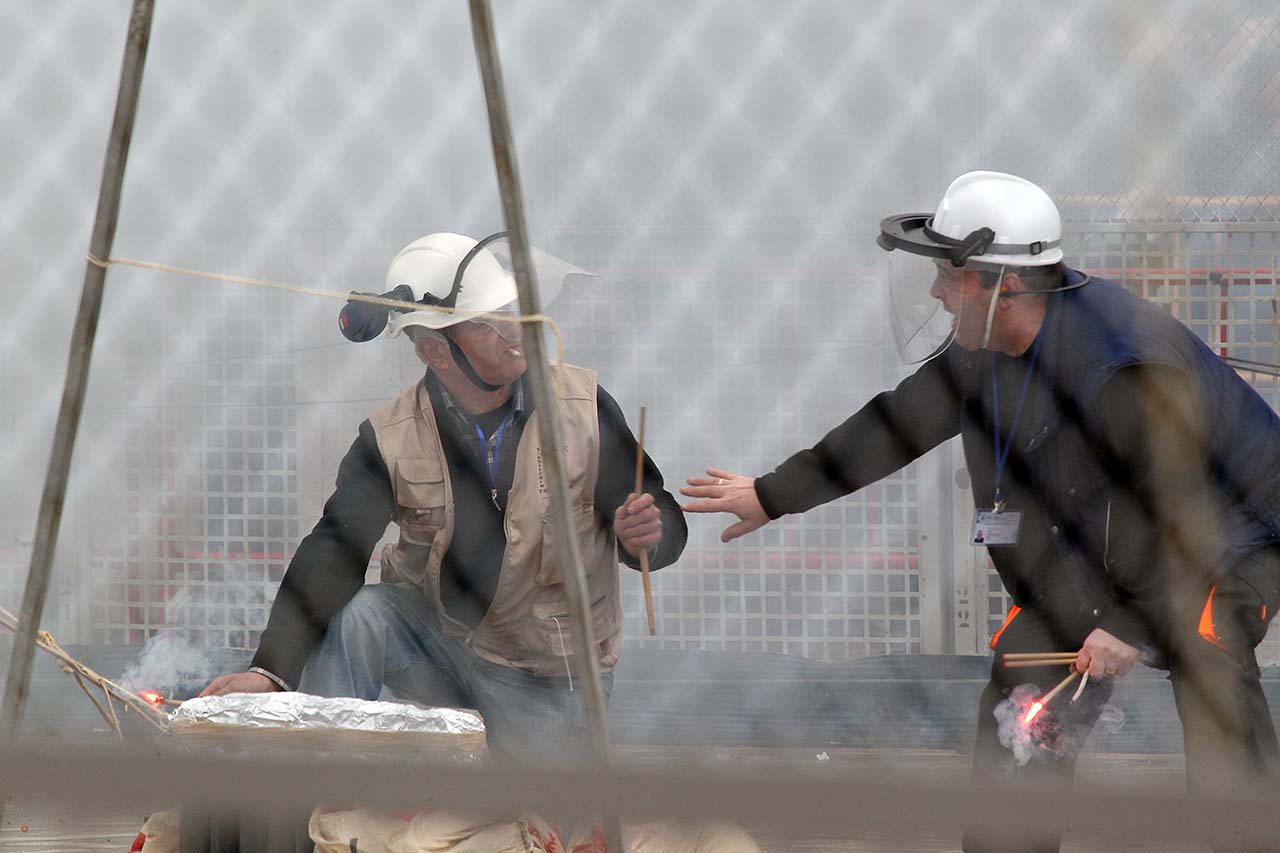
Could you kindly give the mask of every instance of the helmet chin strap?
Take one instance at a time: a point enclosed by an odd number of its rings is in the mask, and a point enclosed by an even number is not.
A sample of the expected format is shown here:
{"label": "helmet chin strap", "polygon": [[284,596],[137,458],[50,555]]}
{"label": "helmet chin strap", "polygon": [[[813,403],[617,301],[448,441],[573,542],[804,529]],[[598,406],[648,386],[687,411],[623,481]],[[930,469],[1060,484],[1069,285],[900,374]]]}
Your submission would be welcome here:
{"label": "helmet chin strap", "polygon": [[987,349],[990,342],[994,318],[1001,292],[1000,287],[1005,272],[1006,266],[1002,264],[999,274],[989,306],[987,313],[984,334],[981,345],[981,349]]}
{"label": "helmet chin strap", "polygon": [[488,383],[477,374],[466,355],[456,343],[446,328],[443,334],[450,348],[454,361],[472,384],[479,389],[488,392],[492,392],[500,390],[507,386]]}

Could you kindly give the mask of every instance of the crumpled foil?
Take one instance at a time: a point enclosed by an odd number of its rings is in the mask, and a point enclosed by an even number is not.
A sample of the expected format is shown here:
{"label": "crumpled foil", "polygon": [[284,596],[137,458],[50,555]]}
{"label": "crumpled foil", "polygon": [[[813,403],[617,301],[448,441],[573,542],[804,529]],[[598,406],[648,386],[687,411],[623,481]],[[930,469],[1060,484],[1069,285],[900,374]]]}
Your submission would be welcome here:
{"label": "crumpled foil", "polygon": [[186,701],[170,715],[171,730],[186,726],[212,724],[267,729],[338,730],[372,732],[396,732],[442,734],[484,734],[483,718],[471,711],[449,708],[424,709],[406,704],[345,698],[328,698],[293,692],[274,692],[203,697]]}

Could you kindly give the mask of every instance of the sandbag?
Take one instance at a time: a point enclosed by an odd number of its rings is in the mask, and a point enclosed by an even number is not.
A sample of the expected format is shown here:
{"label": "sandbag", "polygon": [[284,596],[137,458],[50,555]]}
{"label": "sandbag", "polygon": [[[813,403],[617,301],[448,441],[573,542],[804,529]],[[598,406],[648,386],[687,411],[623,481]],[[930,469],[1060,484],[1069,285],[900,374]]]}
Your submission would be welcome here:
{"label": "sandbag", "polygon": [[313,811],[308,827],[317,853],[371,853],[564,853],[565,847],[555,826],[535,815],[525,815],[514,821],[497,823],[458,812],[426,810],[410,815],[396,815],[374,809],[319,807]]}
{"label": "sandbag", "polygon": [[139,834],[143,839],[143,844],[136,849],[143,853],[180,853],[180,813],[177,809],[153,813],[148,816],[141,827]]}
{"label": "sandbag", "polygon": [[[761,849],[747,833],[735,825],[724,821],[682,820],[660,820],[641,823],[625,823],[623,829],[624,843],[629,853],[762,853]],[[602,826],[597,824],[588,829],[578,830],[570,843],[570,853],[605,853],[604,835]]]}

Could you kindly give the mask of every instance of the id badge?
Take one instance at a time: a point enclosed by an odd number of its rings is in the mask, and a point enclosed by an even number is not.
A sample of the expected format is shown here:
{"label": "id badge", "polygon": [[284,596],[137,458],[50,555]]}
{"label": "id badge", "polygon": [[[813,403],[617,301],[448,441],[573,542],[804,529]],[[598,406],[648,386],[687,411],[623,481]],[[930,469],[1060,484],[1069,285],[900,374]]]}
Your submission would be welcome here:
{"label": "id badge", "polygon": [[989,509],[980,509],[976,511],[971,544],[981,546],[995,547],[1002,546],[1013,546],[1018,545],[1021,520],[1021,511],[996,511]]}

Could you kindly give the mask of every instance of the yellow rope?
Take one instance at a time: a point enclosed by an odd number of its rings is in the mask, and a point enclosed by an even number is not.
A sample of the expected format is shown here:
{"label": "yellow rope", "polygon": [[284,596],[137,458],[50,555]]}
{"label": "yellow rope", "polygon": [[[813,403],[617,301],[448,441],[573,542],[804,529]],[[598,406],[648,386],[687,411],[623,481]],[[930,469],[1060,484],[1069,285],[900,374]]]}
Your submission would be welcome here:
{"label": "yellow rope", "polygon": [[[307,287],[290,283],[217,273],[134,259],[111,257],[105,260],[86,253],[86,258],[89,263],[104,269],[115,264],[224,282],[346,301],[356,301],[398,309],[403,309],[409,303],[366,294],[341,292]],[[490,317],[501,319],[515,320],[521,323],[544,324],[550,328],[557,341],[557,367],[563,366],[565,357],[565,346],[562,333],[553,318],[544,314],[520,315],[496,314],[492,312],[471,312],[414,303],[414,311],[431,311],[471,319]]]}

